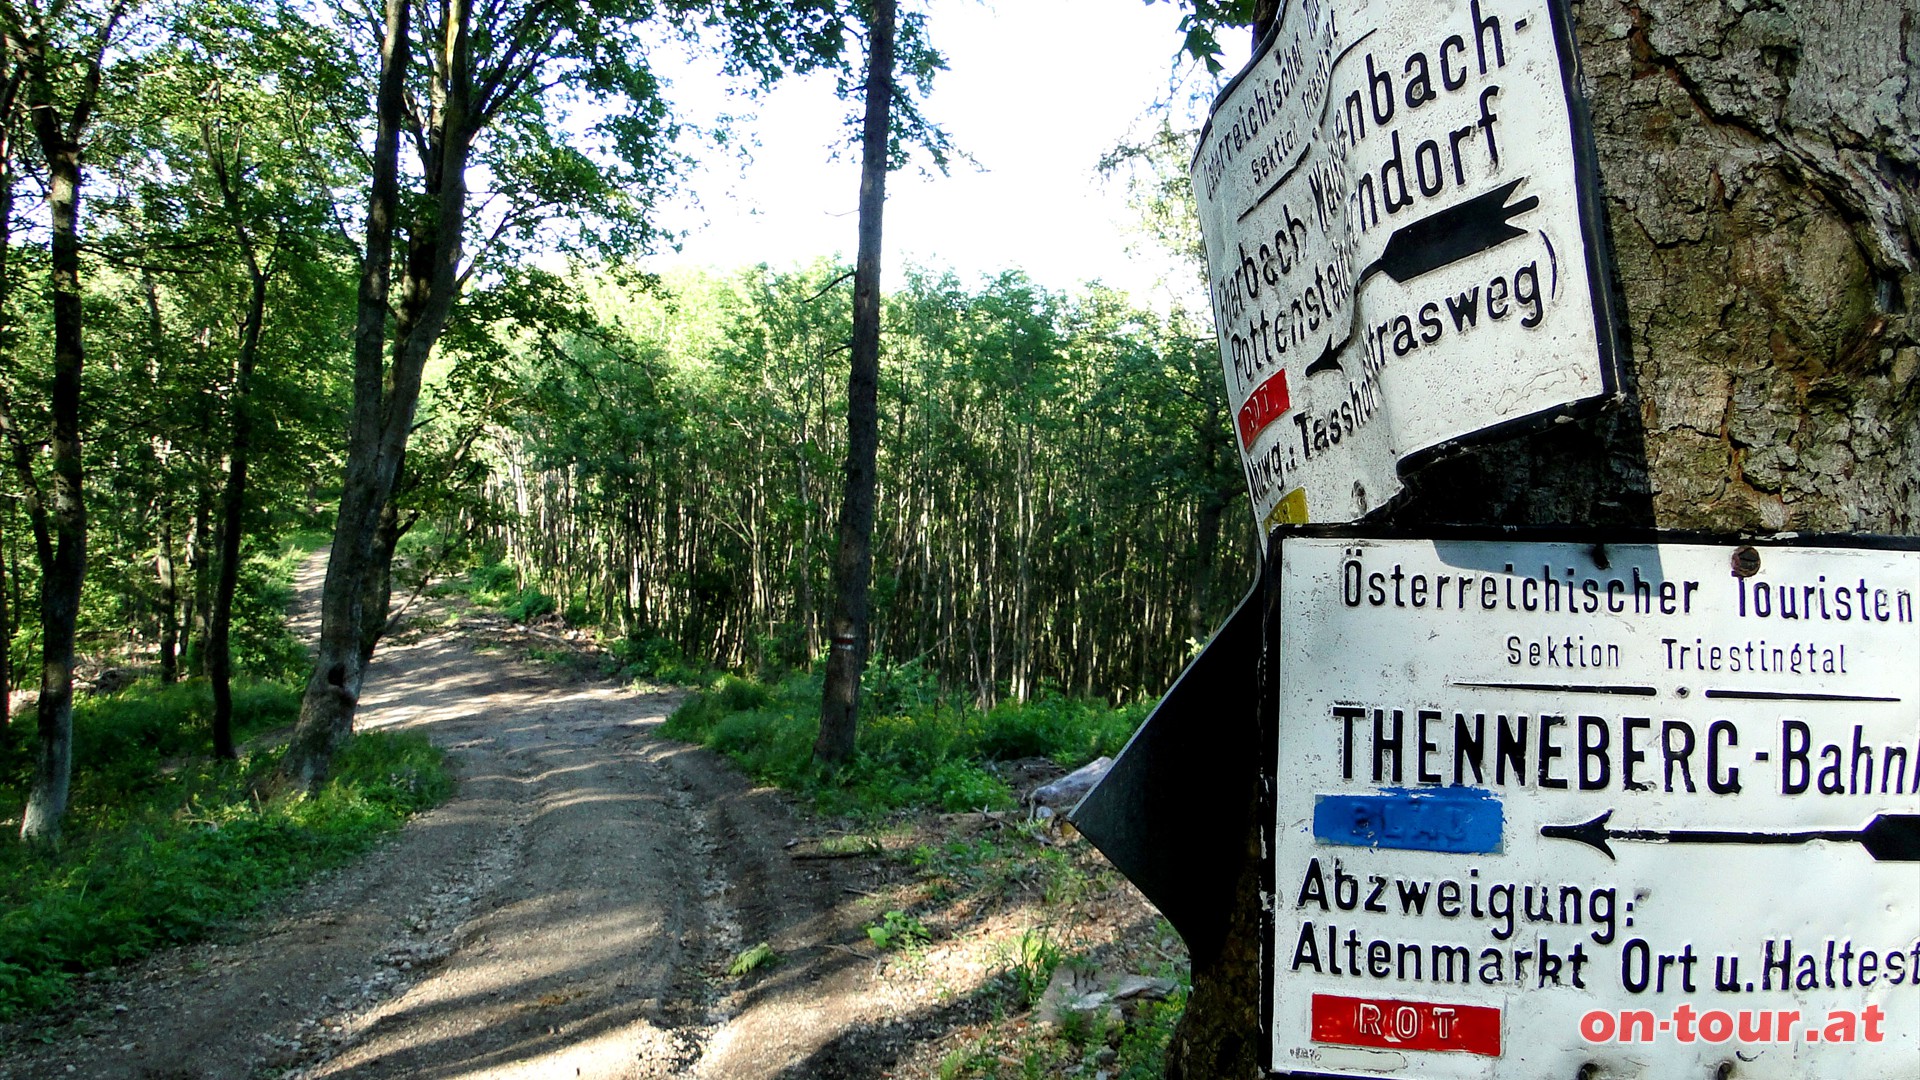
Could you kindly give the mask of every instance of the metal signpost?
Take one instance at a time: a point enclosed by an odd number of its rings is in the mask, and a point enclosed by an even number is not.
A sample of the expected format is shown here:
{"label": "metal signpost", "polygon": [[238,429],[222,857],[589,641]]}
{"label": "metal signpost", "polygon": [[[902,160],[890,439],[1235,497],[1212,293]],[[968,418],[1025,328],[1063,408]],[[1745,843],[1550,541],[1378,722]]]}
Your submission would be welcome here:
{"label": "metal signpost", "polygon": [[1268,1026],[1274,1068],[1319,1076],[1452,1078],[1618,1076],[1779,1078],[1826,1076],[1920,1077],[1920,549],[1829,545],[1387,539],[1327,528],[1276,540],[1279,635]]}
{"label": "metal signpost", "polygon": [[1576,56],[1559,3],[1550,0],[1303,0],[1288,4],[1260,52],[1217,102],[1193,163],[1193,180],[1207,246],[1212,300],[1235,428],[1257,520],[1263,524],[1357,520],[1398,493],[1400,472],[1452,444],[1610,398],[1617,382],[1598,215],[1574,86]]}

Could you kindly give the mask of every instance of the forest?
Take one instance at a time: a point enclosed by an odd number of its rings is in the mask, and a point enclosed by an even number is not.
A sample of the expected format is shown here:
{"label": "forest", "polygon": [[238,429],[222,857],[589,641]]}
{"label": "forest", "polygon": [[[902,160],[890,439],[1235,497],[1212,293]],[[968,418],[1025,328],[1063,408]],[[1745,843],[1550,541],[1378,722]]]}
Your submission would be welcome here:
{"label": "forest", "polygon": [[[315,3],[248,0],[5,0],[0,13],[0,557],[0,898],[0,1021],[68,1000],[87,973],[202,934],[354,854],[451,790],[437,752],[418,736],[349,733],[364,671],[422,600],[456,591],[528,630],[588,642],[606,674],[641,685],[713,687],[699,702],[820,701],[847,433],[854,266],[834,261],[656,272],[646,256],[673,243],[657,216],[693,161],[647,51],[665,42],[703,57],[751,96],[799,73],[834,73],[850,113],[858,109],[876,5],[863,2]],[[879,427],[869,647],[872,734],[836,783],[797,757],[755,767],[843,808],[1006,806],[1013,793],[991,760],[1045,752],[1067,768],[1118,745],[1251,581],[1255,556],[1207,316],[1105,288],[1047,289],[1015,269],[972,278],[934,264],[888,282],[880,306]],[[950,146],[920,108],[943,62],[919,12],[900,18],[887,167],[943,168]],[[1114,170],[1133,161],[1144,229],[1160,231],[1171,273],[1200,276],[1180,199],[1184,146],[1169,130],[1154,144],[1116,149]],[[1167,55],[1208,56],[1219,10],[1170,10]],[[296,573],[325,565],[318,645],[289,623]],[[315,765],[309,721],[327,730]],[[679,728],[706,739],[713,716]]]}
{"label": "forest", "polygon": [[[380,11],[262,4],[108,2],[9,7],[4,174],[4,428],[10,456],[1,553],[6,693],[48,694],[34,674],[84,665],[174,680],[205,677],[223,702],[233,678],[292,678],[302,663],[253,564],[301,529],[331,531],[367,378],[368,283],[391,272],[397,299],[374,306],[393,334],[385,410],[408,415],[381,537],[402,578],[501,562],[572,624],[596,627],[625,654],[743,672],[803,669],[821,655],[845,419],[850,268],[831,264],[658,276],[640,258],[663,242],[649,213],[677,168],[670,106],[642,63],[647,33],[677,38],[751,83],[841,65],[862,9],[830,5],[588,5],[563,17],[541,3],[418,11],[420,43],[437,49],[381,87]],[[1054,294],[1012,271],[970,283],[933,266],[893,285],[886,297],[879,513],[874,544],[874,659],[918,668],[984,706],[1044,688],[1119,703],[1157,692],[1248,581],[1251,547],[1226,509],[1243,487],[1228,447],[1208,324],[1189,312],[1152,312],[1107,289]],[[909,16],[900,68],[924,86],[940,59]],[[941,145],[903,89],[898,138]],[[213,737],[231,755],[224,704]]]}
{"label": "forest", "polygon": [[[1182,777],[1238,799],[1186,853],[1221,850],[1223,941],[1189,952],[1172,925],[1061,820],[1076,797],[1057,780],[1119,750],[1254,578],[1259,558],[1209,311],[932,260],[879,280],[886,177],[965,164],[931,93],[948,71],[927,0],[0,0],[0,1080],[54,1075],[309,1077],[647,1076],[1264,1077],[1271,950],[1272,719],[1204,699],[1182,723],[1233,776]],[[1920,178],[1914,20],[1895,5],[1485,0],[1466,6],[1553,45],[1590,194],[1595,294],[1619,340],[1619,382],[1590,413],[1421,464],[1376,523],[1690,529],[1715,534],[1912,533],[1920,513]],[[681,238],[670,220],[705,158],[751,143],[750,105],[800,78],[832,86],[842,140],[819,151],[860,161],[858,253],[779,260],[750,249],[709,270],[655,262]],[[1132,194],[1154,259],[1204,289],[1181,117],[1102,163]],[[1349,12],[1314,0],[1118,0],[1165,23],[1167,70],[1220,84],[1221,38]],[[690,55],[742,108],[695,121],[664,70],[668,53]],[[1567,1036],[1567,1073],[1612,1069]],[[1304,1035],[1294,1058],[1345,1070]],[[1355,52],[1344,79],[1386,78]]]}

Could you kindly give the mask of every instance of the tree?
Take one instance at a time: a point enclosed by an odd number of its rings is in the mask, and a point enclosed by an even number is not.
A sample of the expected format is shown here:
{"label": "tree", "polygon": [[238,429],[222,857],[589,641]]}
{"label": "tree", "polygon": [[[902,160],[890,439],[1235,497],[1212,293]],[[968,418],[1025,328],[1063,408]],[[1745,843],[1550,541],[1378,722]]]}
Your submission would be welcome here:
{"label": "tree", "polygon": [[866,658],[875,505],[878,432],[877,399],[880,345],[880,262],[893,82],[896,0],[874,0],[868,24],[868,58],[864,97],[864,120],[848,402],[848,444],[833,577],[835,604],[830,624],[831,645],[823,690],[821,721],[814,751],[815,760],[837,766],[853,753],[858,714],[860,681]]}
{"label": "tree", "polygon": [[[259,5],[203,0],[170,8],[161,33],[138,43],[139,78],[122,80],[113,109],[100,117],[88,154],[93,186],[86,252],[90,260],[88,345],[97,358],[89,367],[88,469],[114,478],[90,492],[90,596],[116,596],[129,645],[156,623],[163,682],[176,672],[182,585],[174,570],[176,538],[188,534],[204,572],[193,577],[191,608],[204,613],[186,653],[209,678],[214,705],[211,728],[216,755],[232,758],[232,679],[247,660],[283,664],[287,654],[259,632],[277,618],[240,595],[243,552],[263,531],[292,517],[293,500],[276,501],[285,513],[261,513],[255,489],[282,490],[313,458],[314,419],[333,409],[334,364],[344,252],[328,225],[337,172],[314,167],[301,148],[311,140],[311,117],[339,108],[339,71],[315,70],[325,30],[273,22],[276,12]],[[285,387],[298,378],[300,406],[290,407]],[[97,633],[113,625],[89,610]]]}
{"label": "tree", "polygon": [[[899,20],[896,0],[860,0],[867,36],[867,69],[863,90],[862,163],[848,405],[848,449],[833,571],[834,608],[829,625],[831,641],[814,759],[835,766],[852,755],[856,734],[861,676],[869,653],[869,599],[877,476],[878,424],[877,401],[881,326],[880,259],[886,172],[905,165],[911,145],[924,148],[943,172],[951,147],[945,134],[919,111],[896,77],[896,53],[908,80],[923,98],[930,91],[932,75],[945,64],[925,38],[923,17],[912,14]],[[840,95],[848,95],[844,79]]]}
{"label": "tree", "polygon": [[[23,429],[10,395],[0,398],[0,427],[11,444],[15,469],[23,489],[41,571],[42,676],[34,783],[22,821],[22,839],[43,844],[57,843],[69,796],[75,638],[86,559],[86,513],[82,479],[81,392],[84,346],[80,267],[81,153],[100,95],[107,55],[131,0],[117,0],[99,12],[77,4],[53,3],[44,8],[0,3],[0,43],[10,64],[18,65],[19,93],[48,179],[50,288],[53,313],[52,369],[47,398],[51,468],[44,485],[33,470],[33,442]],[[11,107],[0,123],[14,123]]]}
{"label": "tree", "polygon": [[[1218,361],[1210,326],[1205,333],[1189,333],[1185,360],[1197,379],[1183,388],[1186,395],[1204,406],[1204,415],[1184,430],[1168,433],[1167,445],[1183,458],[1188,480],[1202,492],[1188,609],[1188,638],[1203,643],[1213,626],[1209,622],[1219,540],[1225,512],[1246,491],[1227,428],[1228,406],[1223,383],[1214,373]],[[1131,205],[1140,218],[1140,231],[1148,245],[1168,260],[1185,282],[1166,281],[1183,300],[1195,289],[1204,308],[1207,268],[1189,169],[1199,131],[1178,131],[1164,114],[1156,127],[1138,142],[1124,142],[1103,155],[1099,168],[1104,177],[1126,174]],[[1186,323],[1186,310],[1177,308],[1181,323]]]}
{"label": "tree", "polygon": [[[1571,7],[1587,80],[1631,367],[1622,409],[1454,459],[1417,476],[1394,513],[1396,523],[1415,526],[1444,522],[1626,524],[1715,530],[1913,532],[1920,526],[1920,489],[1912,482],[1920,456],[1920,326],[1910,302],[1920,288],[1920,76],[1906,58],[1920,42],[1920,30],[1897,5],[1770,9],[1764,17],[1732,5],[1604,1]],[[1259,832],[1247,822],[1248,847],[1225,950],[1194,961],[1194,992],[1169,1052],[1169,1077],[1257,1077]]]}
{"label": "tree", "polygon": [[266,317],[269,286],[275,270],[246,212],[239,183],[246,170],[246,140],[232,129],[230,118],[209,116],[202,119],[202,140],[209,169],[247,280],[246,300],[233,368],[227,476],[221,498],[217,573],[209,622],[207,669],[215,706],[210,720],[215,756],[234,760],[238,756],[232,733],[233,714],[231,629],[248,501],[248,469],[255,448],[253,386]]}
{"label": "tree", "polygon": [[[822,0],[798,4],[669,2],[524,0],[474,7],[464,0],[416,9],[411,0],[387,0],[380,28],[358,320],[353,335],[354,395],[342,496],[321,604],[321,630],[315,665],[280,774],[306,788],[324,781],[334,751],[350,734],[364,670],[386,621],[392,557],[403,526],[396,503],[425,366],[481,256],[496,244],[530,240],[543,221],[572,214],[583,224],[594,217],[610,226],[601,238],[612,246],[644,244],[651,236],[645,203],[671,177],[670,121],[659,83],[645,64],[642,30],[714,25],[725,37],[729,69],[764,79],[831,61],[839,55],[838,12]],[[598,102],[618,104],[598,126],[606,154],[600,160],[550,139],[558,88],[572,81]],[[466,247],[472,216],[468,168],[481,160],[488,165],[504,204],[475,252]],[[403,197],[399,145],[406,134],[416,150],[417,170],[405,178],[418,186]],[[405,228],[397,288],[393,281],[396,240]]]}

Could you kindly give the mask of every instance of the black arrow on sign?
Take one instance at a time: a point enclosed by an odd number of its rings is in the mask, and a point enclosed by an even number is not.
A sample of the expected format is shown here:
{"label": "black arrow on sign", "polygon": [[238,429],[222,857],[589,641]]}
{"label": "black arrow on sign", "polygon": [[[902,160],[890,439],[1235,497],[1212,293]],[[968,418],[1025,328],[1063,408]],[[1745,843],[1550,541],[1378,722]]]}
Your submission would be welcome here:
{"label": "black arrow on sign", "polygon": [[1304,374],[1309,377],[1327,370],[1337,370],[1344,373],[1344,369],[1340,363],[1333,339],[1329,337],[1327,346],[1317,358],[1306,367]]}
{"label": "black arrow on sign", "polygon": [[1511,219],[1538,206],[1540,198],[1531,195],[1508,207],[1505,201],[1526,178],[1520,178],[1395,230],[1378,259],[1366,267],[1355,281],[1362,282],[1378,271],[1400,283],[1525,235],[1527,230],[1511,225]]}
{"label": "black arrow on sign", "polygon": [[1819,840],[1860,843],[1875,861],[1920,862],[1920,814],[1879,814],[1860,830],[1826,830],[1778,833],[1695,830],[1612,829],[1607,826],[1613,812],[1609,810],[1586,822],[1574,825],[1546,825],[1539,830],[1543,837],[1574,840],[1588,844],[1614,860],[1615,856],[1607,841],[1620,840],[1666,843],[1762,845],[1799,844]]}

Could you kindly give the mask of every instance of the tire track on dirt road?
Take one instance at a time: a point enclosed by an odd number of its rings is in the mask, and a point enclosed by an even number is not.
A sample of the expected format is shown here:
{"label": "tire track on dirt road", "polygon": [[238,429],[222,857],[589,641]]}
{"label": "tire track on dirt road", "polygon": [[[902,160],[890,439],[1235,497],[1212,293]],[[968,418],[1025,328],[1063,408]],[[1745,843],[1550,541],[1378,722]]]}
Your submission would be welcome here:
{"label": "tire track on dirt road", "polygon": [[[872,883],[852,860],[799,862],[786,854],[786,841],[809,830],[782,794],[752,786],[712,754],[653,734],[680,696],[640,692],[479,650],[458,627],[385,646],[370,673],[359,718],[362,729],[421,730],[446,749],[460,784],[452,800],[420,816],[370,856],[317,882],[281,906],[276,917],[255,917],[220,940],[161,954],[87,993],[72,1022],[48,1043],[7,1045],[0,1076],[22,1080],[62,1076],[136,1080],[336,1080],[695,1076],[744,1080],[798,1069],[823,1046],[891,1012],[870,965],[853,950],[866,936],[848,901]],[[783,959],[772,970],[728,979],[725,963],[742,948],[765,939]]]}

